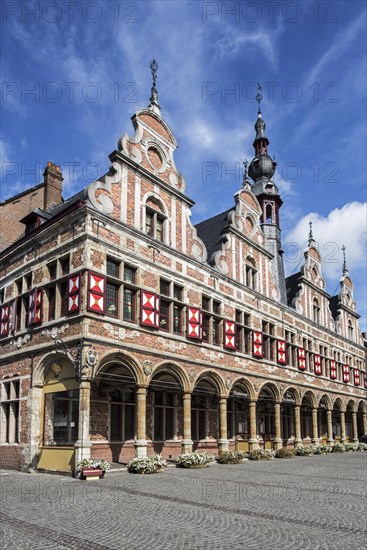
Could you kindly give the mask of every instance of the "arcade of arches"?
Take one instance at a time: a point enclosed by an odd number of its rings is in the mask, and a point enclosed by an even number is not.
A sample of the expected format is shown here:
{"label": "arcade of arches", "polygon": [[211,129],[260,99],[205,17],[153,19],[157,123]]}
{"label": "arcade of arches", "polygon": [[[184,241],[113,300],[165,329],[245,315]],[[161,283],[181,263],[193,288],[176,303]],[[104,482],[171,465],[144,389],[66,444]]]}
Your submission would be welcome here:
{"label": "arcade of arches", "polygon": [[[162,364],[146,377],[133,362],[112,359],[99,368],[94,379],[82,382],[79,392],[79,429],[69,433],[78,442],[76,458],[104,458],[113,462],[125,462],[136,456],[144,456],[153,452],[161,452],[165,458],[175,458],[179,453],[200,449],[215,453],[228,449],[249,450],[261,447],[277,449],[286,446],[290,447],[300,444],[345,442],[350,441],[357,442],[361,435],[367,432],[367,407],[363,401],[351,400],[343,402],[339,396],[334,401],[330,395],[325,394],[318,398],[311,390],[301,394],[296,387],[279,388],[276,384],[264,383],[260,388],[244,378],[234,379],[231,385],[214,371],[202,371],[196,379],[191,380],[182,368],[174,364]],[[71,419],[65,421],[75,424],[75,399],[78,392],[74,391],[70,395],[73,399],[73,405],[68,405]]]}

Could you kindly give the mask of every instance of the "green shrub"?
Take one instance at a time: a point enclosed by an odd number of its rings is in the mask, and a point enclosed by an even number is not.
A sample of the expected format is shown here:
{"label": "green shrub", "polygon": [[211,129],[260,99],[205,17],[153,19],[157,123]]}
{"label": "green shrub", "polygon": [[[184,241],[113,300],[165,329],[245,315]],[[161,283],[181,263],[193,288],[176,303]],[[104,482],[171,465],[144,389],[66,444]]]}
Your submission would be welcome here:
{"label": "green shrub", "polygon": [[346,449],[344,444],[340,443],[336,443],[332,448],[332,452],[334,453],[337,452],[342,453],[340,452],[345,452]]}
{"label": "green shrub", "polygon": [[151,474],[163,471],[167,464],[160,454],[155,454],[150,457],[133,458],[128,465],[128,472],[132,473],[145,474]]}
{"label": "green shrub", "polygon": [[250,451],[249,455],[249,459],[252,460],[272,460],[275,456],[275,451],[271,450],[261,449],[258,449]]}
{"label": "green shrub", "polygon": [[182,454],[177,457],[177,466],[182,468],[201,467],[207,466],[207,465],[215,460],[213,455],[207,454],[209,453],[196,451],[195,452]]}
{"label": "green shrub", "polygon": [[306,446],[300,445],[296,447],[296,455],[299,456],[312,456],[314,453],[314,446],[312,445]]}
{"label": "green shrub", "polygon": [[240,451],[236,451],[234,452],[230,450],[222,452],[217,459],[217,461],[222,464],[238,464],[242,462],[247,456],[246,452]]}
{"label": "green shrub", "polygon": [[276,451],[276,453],[275,457],[278,458],[294,458],[296,453],[295,449],[291,448],[286,448],[284,447]]}

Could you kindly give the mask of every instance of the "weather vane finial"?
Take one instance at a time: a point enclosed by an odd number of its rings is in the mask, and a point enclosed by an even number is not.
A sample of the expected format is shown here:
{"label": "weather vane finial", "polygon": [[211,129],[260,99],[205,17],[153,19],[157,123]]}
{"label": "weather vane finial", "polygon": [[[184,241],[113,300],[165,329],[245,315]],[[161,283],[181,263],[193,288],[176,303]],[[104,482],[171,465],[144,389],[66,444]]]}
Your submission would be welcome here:
{"label": "weather vane finial", "polygon": [[310,231],[309,229],[308,242],[308,246],[310,246],[315,242],[313,236],[312,221],[310,221],[309,223]]}
{"label": "weather vane finial", "polygon": [[160,113],[160,107],[158,101],[158,95],[156,85],[157,75],[157,71],[159,66],[157,61],[154,59],[150,62],[150,66],[152,78],[152,84],[150,102],[149,108],[156,112]]}
{"label": "weather vane finial", "polygon": [[346,253],[346,248],[344,244],[343,245],[341,249],[343,254],[343,265],[342,269],[343,273],[344,276],[348,274],[348,271],[346,261],[346,256],[345,251]]}
{"label": "weather vane finial", "polygon": [[262,88],[260,82],[258,82],[258,92],[256,98],[256,99],[258,103],[258,114],[262,113],[261,112],[261,101],[263,97],[262,94]]}

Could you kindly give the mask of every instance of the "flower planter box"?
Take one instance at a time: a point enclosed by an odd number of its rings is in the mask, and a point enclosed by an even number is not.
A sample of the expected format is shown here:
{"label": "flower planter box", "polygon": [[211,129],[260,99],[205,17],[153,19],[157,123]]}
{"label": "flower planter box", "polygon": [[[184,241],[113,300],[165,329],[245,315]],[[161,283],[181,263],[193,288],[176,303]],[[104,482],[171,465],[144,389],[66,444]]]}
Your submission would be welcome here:
{"label": "flower planter box", "polygon": [[82,479],[90,481],[91,480],[97,480],[104,477],[105,473],[105,470],[102,470],[98,468],[87,467],[82,469],[81,476]]}
{"label": "flower planter box", "polygon": [[190,464],[186,465],[178,464],[177,467],[187,469],[194,469],[205,468],[209,466],[209,464]]}

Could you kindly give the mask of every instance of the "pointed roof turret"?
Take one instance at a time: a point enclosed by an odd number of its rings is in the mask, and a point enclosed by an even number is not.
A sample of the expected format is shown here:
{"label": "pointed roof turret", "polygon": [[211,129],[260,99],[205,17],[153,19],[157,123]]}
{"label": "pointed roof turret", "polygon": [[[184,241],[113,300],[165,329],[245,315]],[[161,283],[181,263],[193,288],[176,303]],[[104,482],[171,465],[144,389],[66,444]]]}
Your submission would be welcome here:
{"label": "pointed roof turret", "polygon": [[[250,164],[248,172],[249,176],[258,184],[256,187],[258,192],[263,192],[264,188],[270,181],[275,172],[277,163],[268,154],[268,148],[269,140],[265,134],[266,124],[262,117],[261,109],[262,91],[261,84],[258,82],[258,93],[256,97],[258,104],[258,117],[254,127],[255,127],[256,135],[253,144],[255,151],[255,157]],[[274,184],[271,184],[273,193],[276,192]],[[267,191],[270,191],[269,186]]]}
{"label": "pointed roof turret", "polygon": [[150,102],[148,109],[152,110],[154,112],[159,115],[161,114],[161,110],[160,106],[158,102],[158,94],[156,86],[157,72],[157,71],[159,67],[158,62],[154,59],[153,59],[150,64],[151,73],[152,77],[152,84]]}
{"label": "pointed roof turret", "polygon": [[346,262],[346,253],[345,255],[346,248],[344,244],[343,245],[341,249],[343,254],[343,264],[342,269],[343,275],[344,277],[349,275]]}

